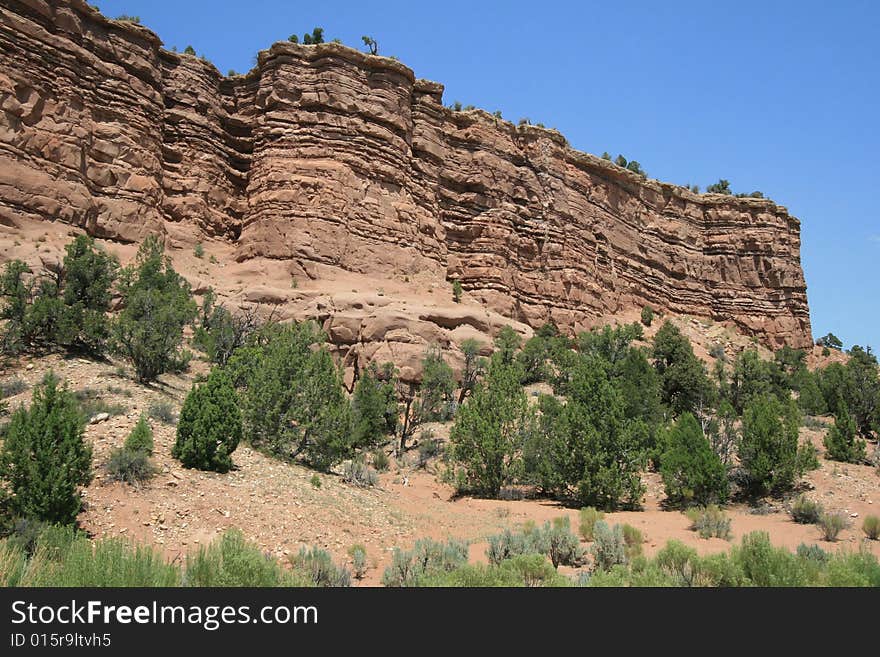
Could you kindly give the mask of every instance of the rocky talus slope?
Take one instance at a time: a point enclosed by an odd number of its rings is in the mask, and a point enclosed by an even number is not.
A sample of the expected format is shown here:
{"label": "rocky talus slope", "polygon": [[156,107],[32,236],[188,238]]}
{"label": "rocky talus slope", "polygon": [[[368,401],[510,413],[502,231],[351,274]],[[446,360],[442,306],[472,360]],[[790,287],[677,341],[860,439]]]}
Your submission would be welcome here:
{"label": "rocky talus slope", "polygon": [[[110,20],[81,0],[2,0],[0,20],[0,223],[14,227],[24,220],[59,221],[116,242],[132,243],[151,231],[164,232],[172,243],[222,242],[236,263],[274,261],[293,275],[318,281],[336,271],[401,282],[426,276],[439,281],[460,280],[470,300],[493,313],[534,327],[550,319],[567,329],[587,328],[598,319],[650,304],[658,310],[721,320],[769,345],[808,346],[811,340],[806,288],[800,262],[799,221],[770,200],[694,194],[678,186],[645,179],[571,147],[557,131],[508,123],[480,110],[456,112],[443,106],[441,84],[418,79],[401,63],[331,43],[312,47],[280,42],[259,53],[256,66],[245,75],[224,77],[207,61],[166,51],[153,31],[135,24]],[[338,333],[351,342],[364,341],[362,319],[351,319]],[[440,317],[426,320],[446,331],[467,323]]]}

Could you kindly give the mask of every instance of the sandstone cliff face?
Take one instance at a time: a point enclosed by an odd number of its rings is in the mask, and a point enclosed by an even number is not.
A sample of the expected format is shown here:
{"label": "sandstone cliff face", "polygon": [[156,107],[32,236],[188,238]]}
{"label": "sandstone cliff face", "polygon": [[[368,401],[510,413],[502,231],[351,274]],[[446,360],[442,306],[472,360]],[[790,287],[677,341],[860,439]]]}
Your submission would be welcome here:
{"label": "sandstone cliff face", "polygon": [[164,51],[157,36],[139,25],[109,21],[81,0],[4,0],[0,13],[0,221],[13,226],[21,217],[71,223],[99,236],[130,243],[159,230],[180,241],[217,238],[234,245],[236,261],[278,259],[314,277],[322,266],[389,279],[428,273],[443,279],[460,279],[469,296],[495,312],[536,327],[548,319],[575,331],[603,317],[644,305],[729,322],[770,346],[812,344],[800,254],[799,221],[771,201],[695,194],[674,185],[645,180],[610,163],[570,148],[559,133],[530,126],[517,127],[479,110],[455,113],[442,105],[442,85],[415,78],[403,64],[336,45],[302,46],[282,42],[259,54],[257,65],[248,75],[223,78],[209,62]]}

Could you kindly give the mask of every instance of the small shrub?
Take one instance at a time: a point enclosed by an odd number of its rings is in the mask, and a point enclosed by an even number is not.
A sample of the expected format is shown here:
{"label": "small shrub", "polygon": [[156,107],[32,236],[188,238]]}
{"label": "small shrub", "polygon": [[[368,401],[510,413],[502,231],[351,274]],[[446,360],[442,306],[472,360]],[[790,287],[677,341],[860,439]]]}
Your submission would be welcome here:
{"label": "small shrub", "polygon": [[814,524],[818,522],[824,511],[822,505],[818,502],[811,500],[802,494],[791,505],[790,513],[794,522],[801,524]]}
{"label": "small shrub", "polygon": [[152,455],[154,447],[153,432],[145,417],[141,416],[135,426],[126,439],[124,444],[124,448],[130,451],[137,451],[142,452],[148,456]]}
{"label": "small shrub", "polygon": [[22,379],[18,377],[14,377],[0,383],[0,399],[3,399],[14,396],[23,392],[27,389],[27,383]]}
{"label": "small shrub", "polygon": [[197,243],[194,249],[194,256],[197,258],[203,258],[205,253],[204,250],[203,246],[201,242]]}
{"label": "small shrub", "polygon": [[829,555],[816,544],[809,545],[802,543],[797,546],[796,555],[800,558],[808,561],[812,561],[820,563],[825,563],[828,559]]}
{"label": "small shrub", "polygon": [[310,479],[311,486],[315,489],[320,489],[322,485],[322,481],[320,477],[317,473],[314,473]]}
{"label": "small shrub", "polygon": [[78,403],[81,416],[85,423],[95,416],[106,413],[111,417],[119,416],[127,412],[128,408],[126,405],[119,403],[108,403],[101,396],[100,391],[92,388],[84,388],[73,393]]}
{"label": "small shrub", "polygon": [[716,537],[729,540],[731,533],[730,529],[731,521],[721,509],[716,505],[710,505],[706,507],[689,509],[686,513],[692,524],[690,528],[694,531],[698,532],[701,538],[707,539],[712,537]]}
{"label": "small shrub", "polygon": [[376,471],[361,460],[355,459],[346,463],[343,473],[343,480],[347,483],[362,487],[370,487],[378,485],[378,475]]}
{"label": "small shrub", "polygon": [[678,586],[692,586],[697,579],[699,559],[696,550],[685,545],[679,540],[670,540],[656,555],[655,562],[659,569]]}
{"label": "small shrub", "polygon": [[222,370],[214,369],[204,384],[194,386],[185,400],[178,425],[175,444],[171,454],[186,467],[227,473],[232,467],[231,454],[237,447],[242,435],[242,422],[235,392],[227,376]]}
{"label": "small shrub", "polygon": [[819,469],[818,450],[811,441],[805,441],[798,448],[796,456],[796,466],[799,472],[807,472]]}
{"label": "small shrub", "polygon": [[876,516],[867,516],[863,522],[862,529],[868,539],[872,540],[876,540],[880,539],[880,517]]}
{"label": "small shrub", "polygon": [[461,283],[458,279],[453,281],[452,289],[453,287],[453,299],[455,303],[460,303],[463,291]]}
{"label": "small shrub", "polygon": [[36,550],[38,540],[48,528],[54,527],[47,522],[28,518],[18,518],[11,525],[10,529],[11,531],[6,538],[9,543],[17,548],[22,550],[27,556],[32,556]]}
{"label": "small shrub", "polygon": [[330,553],[317,547],[308,548],[302,547],[298,553],[289,559],[293,568],[315,586],[322,587],[349,587],[351,583],[351,573],[344,567],[339,567],[334,564]]}
{"label": "small shrub", "polygon": [[650,327],[652,323],[654,314],[653,309],[649,306],[644,306],[641,312],[641,321],[646,327]]}
{"label": "small shrub", "polygon": [[422,436],[419,441],[418,446],[419,463],[420,467],[424,467],[430,459],[437,456],[442,453],[442,449],[440,441],[434,437],[432,433],[427,431],[423,431]]}
{"label": "small shrub", "polygon": [[132,391],[118,386],[113,385],[109,385],[106,389],[108,393],[117,395],[121,395],[129,398],[133,396]]}
{"label": "small shrub", "polygon": [[831,542],[836,541],[840,532],[848,526],[848,521],[845,515],[840,512],[834,512],[832,513],[823,513],[817,523],[824,540]]}
{"label": "small shrub", "polygon": [[255,545],[247,541],[239,529],[230,529],[209,545],[200,547],[196,555],[187,555],[184,579],[185,586],[202,587],[258,587],[303,586],[309,583],[298,573],[287,573],[276,560],[266,555]]}
{"label": "small shrub", "polygon": [[352,560],[352,564],[354,571],[354,577],[361,580],[364,576],[367,569],[367,555],[365,547],[360,544],[355,544],[349,548],[348,553]]}
{"label": "small shrub", "polygon": [[534,554],[545,555],[550,547],[545,543],[543,534],[531,525],[520,532],[513,532],[507,528],[501,534],[489,536],[488,541],[489,545],[486,551],[486,556],[492,564],[498,565],[507,560],[521,555]]}
{"label": "small shrub", "polygon": [[605,514],[592,507],[587,507],[580,510],[579,532],[581,536],[585,541],[590,542],[594,540],[594,527],[596,522],[603,519]]}
{"label": "small shrub", "polygon": [[525,499],[525,493],[522,489],[515,486],[502,486],[499,490],[498,495],[498,499],[504,501],[519,501]]}
{"label": "small shrub", "polygon": [[530,554],[518,556],[502,564],[502,568],[507,568],[517,573],[522,579],[523,584],[527,587],[550,586],[557,586],[562,585],[561,577],[547,560],[539,555]]}
{"label": "small shrub", "polygon": [[787,549],[773,546],[768,533],[756,531],[748,534],[742,538],[741,545],[733,554],[733,559],[740,567],[748,582],[754,585],[763,587],[794,586],[806,586],[809,582],[805,562],[800,560]]}
{"label": "small shrub", "polygon": [[580,566],[584,559],[584,552],[576,535],[571,532],[569,518],[564,516],[553,519],[552,524],[548,521],[544,524],[543,532],[547,547],[547,553],[555,569],[558,565]]}
{"label": "small shrub", "polygon": [[74,533],[60,534],[50,527],[39,539],[36,553],[25,576],[23,585],[54,588],[69,587],[161,587],[180,586],[180,573],[178,568],[165,562],[161,554],[149,546],[137,545],[120,538],[106,538],[93,542],[83,535]]}
{"label": "small shrub", "polygon": [[612,528],[603,520],[597,520],[592,527],[594,541],[591,550],[595,570],[608,571],[618,564],[623,565],[627,563],[627,558],[626,554],[627,548],[623,530],[620,525],[616,525]]}
{"label": "small shrub", "polygon": [[154,446],[152,429],[142,415],[139,420],[126,439],[122,448],[113,450],[107,464],[108,473],[114,480],[123,481],[132,485],[138,485],[148,480],[157,472],[150,460]]}
{"label": "small shrub", "polygon": [[134,485],[139,485],[150,479],[156,472],[148,454],[143,451],[124,448],[112,450],[107,463],[107,470],[112,479]]}
{"label": "small shrub", "polygon": [[372,466],[379,472],[383,472],[387,470],[389,466],[389,459],[386,453],[382,449],[377,449],[372,454]]}
{"label": "small shrub", "polygon": [[392,563],[383,574],[382,582],[384,586],[396,587],[417,586],[422,579],[438,574],[450,572],[466,564],[468,556],[468,542],[449,539],[445,544],[427,538],[418,540],[411,551],[405,551],[395,548],[392,557]]}
{"label": "small shrub", "polygon": [[191,361],[193,360],[194,356],[193,352],[184,348],[171,358],[169,362],[168,369],[169,372],[177,374],[188,372],[190,368]]}
{"label": "small shrub", "polygon": [[177,418],[173,405],[168,402],[158,402],[150,405],[148,412],[148,416],[167,425],[175,425]]}
{"label": "small shrub", "polygon": [[805,415],[803,419],[803,426],[810,429],[827,429],[830,425],[822,418],[809,415]]}
{"label": "small shrub", "polygon": [[436,573],[419,579],[419,586],[470,588],[477,587],[563,587],[572,585],[570,579],[558,573],[543,555],[530,554],[518,556],[505,561],[499,565],[467,564],[462,565],[449,572]]}
{"label": "small shrub", "polygon": [[626,556],[629,561],[642,554],[642,546],[644,539],[641,531],[628,524],[623,524],[622,529],[623,535],[626,546]]}

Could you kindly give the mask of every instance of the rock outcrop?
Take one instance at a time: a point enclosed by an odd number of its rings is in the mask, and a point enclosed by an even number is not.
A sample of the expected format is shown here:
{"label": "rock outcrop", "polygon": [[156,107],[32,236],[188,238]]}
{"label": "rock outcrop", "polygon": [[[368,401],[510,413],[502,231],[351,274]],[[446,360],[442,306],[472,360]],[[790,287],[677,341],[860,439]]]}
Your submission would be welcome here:
{"label": "rock outcrop", "polygon": [[[456,112],[442,105],[442,85],[419,79],[402,63],[335,44],[308,46],[278,43],[259,53],[256,67],[245,75],[224,77],[209,62],[164,50],[157,35],[137,24],[109,20],[82,0],[3,0],[0,17],[0,222],[11,226],[23,217],[72,224],[102,237],[131,243],[156,230],[180,241],[223,240],[235,245],[235,259],[281,259],[311,276],[323,265],[366,275],[401,278],[429,272],[444,280],[459,279],[470,296],[495,312],[535,327],[548,319],[574,331],[591,325],[597,318],[644,306],[725,321],[770,346],[811,344],[806,288],[800,262],[799,221],[770,200],[694,194],[675,185],[644,179],[609,162],[571,149],[560,133],[532,126],[516,126],[480,110]],[[338,318],[329,328],[341,343],[370,329],[361,320]]]}

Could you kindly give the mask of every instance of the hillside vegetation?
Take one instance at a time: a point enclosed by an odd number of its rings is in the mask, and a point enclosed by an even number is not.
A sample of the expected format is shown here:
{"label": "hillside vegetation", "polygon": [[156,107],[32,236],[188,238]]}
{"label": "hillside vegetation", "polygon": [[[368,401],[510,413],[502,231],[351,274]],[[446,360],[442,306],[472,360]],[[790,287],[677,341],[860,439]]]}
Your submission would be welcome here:
{"label": "hillside vegetation", "polygon": [[[233,476],[240,444],[282,463],[297,463],[314,471],[313,486],[321,487],[321,476],[338,475],[349,486],[370,489],[392,460],[428,464],[461,497],[498,499],[547,498],[563,506],[609,512],[642,509],[650,477],[662,482],[664,508],[689,511],[699,535],[727,538],[730,532],[723,505],[785,499],[799,491],[804,475],[820,467],[817,446],[801,437],[802,425],[817,416],[834,415],[824,437],[824,458],[863,466],[876,459],[880,412],[878,362],[871,349],[854,346],[843,360],[810,371],[805,352],[784,347],[767,360],[754,348],[730,354],[719,344],[707,362],[698,358],[688,337],[672,322],[645,308],[638,323],[611,325],[568,336],[548,322],[526,341],[510,327],[499,330],[491,346],[463,339],[464,369],[455,372],[437,344],[424,351],[419,382],[401,381],[395,362],[373,362],[348,386],[323,333],[314,322],[279,322],[253,308],[225,308],[209,289],[199,305],[157,238],[148,238],[126,268],[84,235],[68,244],[63,262],[56,269],[33,273],[21,260],[8,262],[0,275],[2,349],[10,370],[21,357],[43,359],[51,354],[124,364],[133,374],[131,384],[150,388],[164,375],[184,372],[203,362],[181,407],[157,408],[139,417],[126,441],[99,470],[130,486],[145,486],[156,473],[155,424],[175,426],[170,454],[182,467]],[[92,447],[85,437],[86,424],[106,420],[115,410],[88,391],[74,390],[50,371],[32,390],[30,404],[5,410],[0,465],[4,572],[10,584],[64,581],[104,582],[100,560],[108,559],[138,574],[122,583],[216,583],[203,573],[224,567],[204,563],[229,549],[261,564],[258,583],[310,582],[342,585],[352,576],[318,546],[292,554],[282,568],[234,533],[177,567],[167,566],[158,553],[120,541],[87,542],[76,530],[84,489],[95,475]],[[705,557],[672,542],[651,558],[642,556],[638,529],[598,521],[583,546],[564,518],[489,540],[488,565],[469,565],[468,543],[425,541],[395,552],[382,580],[389,585],[573,583],[558,573],[559,566],[577,569],[580,584],[739,585],[877,583],[877,559],[867,550],[832,556],[806,545],[795,554],[772,547],[766,535],[749,534],[725,556]],[[850,519],[816,511],[811,520],[832,540]],[[20,378],[6,381],[3,397],[23,394]],[[365,569],[362,548],[351,559],[355,575]],[[876,538],[872,516],[863,522],[866,539]],[[433,433],[436,425],[449,431],[446,441]],[[774,564],[757,573],[753,560]],[[657,321],[651,339],[644,331]]]}

